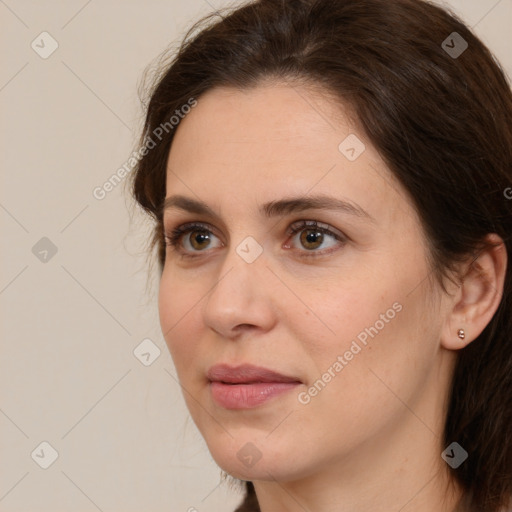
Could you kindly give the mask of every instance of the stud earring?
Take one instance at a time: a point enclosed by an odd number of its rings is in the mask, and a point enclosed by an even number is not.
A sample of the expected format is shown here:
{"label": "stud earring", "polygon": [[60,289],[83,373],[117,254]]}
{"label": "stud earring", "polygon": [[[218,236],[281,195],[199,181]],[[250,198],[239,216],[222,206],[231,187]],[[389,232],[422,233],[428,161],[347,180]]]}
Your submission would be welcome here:
{"label": "stud earring", "polygon": [[458,332],[458,336],[460,339],[464,339],[465,337],[465,333],[463,329],[459,329]]}

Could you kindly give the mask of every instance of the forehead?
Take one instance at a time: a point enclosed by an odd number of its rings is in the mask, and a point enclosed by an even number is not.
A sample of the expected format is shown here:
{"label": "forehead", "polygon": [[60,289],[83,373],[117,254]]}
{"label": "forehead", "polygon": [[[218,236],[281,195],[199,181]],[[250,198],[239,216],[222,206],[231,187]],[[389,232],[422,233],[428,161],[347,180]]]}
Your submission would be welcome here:
{"label": "forehead", "polygon": [[240,201],[247,205],[247,201],[273,200],[284,194],[330,193],[354,200],[374,216],[394,214],[399,211],[410,210],[410,205],[403,190],[346,109],[329,95],[303,87],[273,84],[260,86],[246,90],[227,88],[212,89],[199,98],[198,105],[180,122],[169,154],[166,195],[177,194],[195,195],[204,200],[209,197],[220,203]]}
{"label": "forehead", "polygon": [[[291,149],[309,155],[313,160],[316,156],[315,147],[324,150],[329,144],[333,155],[338,156],[337,138],[344,133],[359,131],[355,126],[355,121],[346,114],[339,103],[335,103],[326,93],[316,92],[301,86],[290,86],[282,84],[264,84],[245,90],[223,87],[210,90],[201,96],[195,108],[180,124],[172,146],[176,145],[192,131],[196,140],[195,150],[212,149],[215,144],[222,140],[222,147],[216,147],[220,157],[224,150],[240,152],[260,148],[260,152],[253,155],[262,158],[274,159],[276,155],[288,154]],[[266,153],[265,149],[273,149],[271,154]]]}

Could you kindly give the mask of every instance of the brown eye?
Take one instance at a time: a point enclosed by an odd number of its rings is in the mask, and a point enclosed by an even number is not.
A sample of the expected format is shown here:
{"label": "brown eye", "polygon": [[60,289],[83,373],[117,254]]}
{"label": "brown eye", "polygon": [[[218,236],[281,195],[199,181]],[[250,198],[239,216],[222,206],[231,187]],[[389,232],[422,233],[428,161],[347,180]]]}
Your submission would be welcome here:
{"label": "brown eye", "polygon": [[190,235],[188,236],[188,240],[191,246],[196,250],[201,250],[207,247],[211,241],[208,231],[200,230],[195,230],[190,232]]}
{"label": "brown eye", "polygon": [[[223,246],[218,238],[207,225],[190,223],[176,227],[164,235],[166,245],[182,255],[184,257],[190,256],[191,257],[197,256],[201,253],[207,252],[206,249]],[[217,239],[217,245],[215,245],[214,239]]]}
{"label": "brown eye", "polygon": [[334,230],[327,225],[321,225],[316,221],[311,221],[301,220],[289,227],[288,234],[292,236],[293,243],[287,243],[284,247],[287,249],[294,245],[300,257],[319,257],[335,251],[346,243],[348,239],[340,232]]}
{"label": "brown eye", "polygon": [[320,231],[316,229],[306,229],[301,232],[300,241],[303,247],[309,250],[317,249],[322,245],[324,238],[324,234]]}

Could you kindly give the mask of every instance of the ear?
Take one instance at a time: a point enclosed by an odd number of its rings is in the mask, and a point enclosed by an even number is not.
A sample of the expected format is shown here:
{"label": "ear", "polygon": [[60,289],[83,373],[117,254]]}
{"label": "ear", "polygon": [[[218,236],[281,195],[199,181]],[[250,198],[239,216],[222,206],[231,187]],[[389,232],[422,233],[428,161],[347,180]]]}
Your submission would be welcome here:
{"label": "ear", "polygon": [[[460,285],[451,300],[447,318],[442,330],[441,343],[443,347],[452,350],[457,350],[465,347],[480,335],[491,320],[497,310],[503,295],[503,290],[507,265],[507,250],[502,238],[494,233],[486,236],[487,243],[494,245],[480,251],[469,263],[464,265]],[[463,329],[464,333],[463,340],[458,334],[459,329]]]}

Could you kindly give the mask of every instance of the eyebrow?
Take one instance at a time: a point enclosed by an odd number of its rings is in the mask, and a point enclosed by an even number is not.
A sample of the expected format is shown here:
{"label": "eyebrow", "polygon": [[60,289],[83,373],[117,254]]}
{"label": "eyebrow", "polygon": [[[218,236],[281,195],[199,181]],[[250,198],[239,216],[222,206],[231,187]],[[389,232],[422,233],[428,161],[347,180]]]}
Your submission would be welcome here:
{"label": "eyebrow", "polygon": [[[317,196],[297,197],[286,198],[269,202],[262,205],[259,209],[260,214],[268,218],[290,214],[312,209],[318,209],[339,211],[376,223],[376,220],[366,211],[355,203],[330,196],[324,195],[315,195]],[[195,214],[209,216],[215,218],[219,217],[207,204],[201,201],[180,195],[174,195],[165,199],[162,210],[164,211],[174,208]]]}

